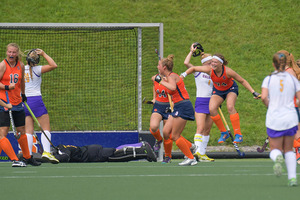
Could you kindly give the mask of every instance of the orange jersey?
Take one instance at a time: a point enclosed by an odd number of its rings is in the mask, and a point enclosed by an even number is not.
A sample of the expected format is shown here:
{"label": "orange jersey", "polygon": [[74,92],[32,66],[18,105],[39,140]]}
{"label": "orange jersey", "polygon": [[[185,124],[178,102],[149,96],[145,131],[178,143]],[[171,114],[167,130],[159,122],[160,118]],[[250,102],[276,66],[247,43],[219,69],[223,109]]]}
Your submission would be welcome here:
{"label": "orange jersey", "polygon": [[233,84],[234,83],[233,78],[228,78],[226,72],[226,66],[222,66],[223,70],[223,71],[220,77],[219,77],[216,75],[214,70],[211,71],[211,78],[213,82],[213,84],[216,89],[221,91],[225,91],[229,89]]}
{"label": "orange jersey", "polygon": [[21,93],[21,82],[23,77],[22,76],[22,70],[21,65],[19,61],[17,63],[14,67],[11,67],[5,59],[4,61],[6,65],[6,69],[0,82],[5,85],[9,85],[14,82],[15,84],[15,89],[11,90],[0,90],[0,99],[1,99],[7,102],[6,95],[6,91],[8,92],[9,100],[12,105],[17,105],[21,103],[22,102]]}
{"label": "orange jersey", "polygon": [[183,100],[187,100],[189,99],[189,95],[185,87],[184,81],[181,78],[178,74],[174,73],[175,74],[180,77],[180,80],[176,83],[177,87],[176,85],[176,90],[172,91],[171,90],[167,90],[167,91],[172,97],[173,103],[175,103],[179,102]]}
{"label": "orange jersey", "polygon": [[154,82],[155,95],[156,94],[155,100],[161,102],[169,102],[167,94],[167,88],[164,86],[160,84],[155,81]]}

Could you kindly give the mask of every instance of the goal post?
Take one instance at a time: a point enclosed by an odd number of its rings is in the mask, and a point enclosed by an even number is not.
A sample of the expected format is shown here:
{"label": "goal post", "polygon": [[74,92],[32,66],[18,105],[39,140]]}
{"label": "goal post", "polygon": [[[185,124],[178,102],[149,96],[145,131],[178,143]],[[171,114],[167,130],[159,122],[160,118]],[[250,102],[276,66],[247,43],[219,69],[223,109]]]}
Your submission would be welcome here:
{"label": "goal post", "polygon": [[[152,106],[142,103],[143,97],[151,101],[153,84],[150,78],[157,73],[157,56],[154,49],[159,49],[160,54],[163,58],[163,23],[158,23],[0,23],[0,43],[2,59],[6,57],[6,45],[10,43],[17,43],[20,47],[22,52],[35,48],[41,48],[57,62],[58,68],[43,75],[42,88],[42,95],[50,116],[51,127],[52,131],[127,131],[131,130],[142,131],[148,131]],[[40,65],[47,64],[46,60],[41,58]],[[24,65],[27,60],[23,59]]]}

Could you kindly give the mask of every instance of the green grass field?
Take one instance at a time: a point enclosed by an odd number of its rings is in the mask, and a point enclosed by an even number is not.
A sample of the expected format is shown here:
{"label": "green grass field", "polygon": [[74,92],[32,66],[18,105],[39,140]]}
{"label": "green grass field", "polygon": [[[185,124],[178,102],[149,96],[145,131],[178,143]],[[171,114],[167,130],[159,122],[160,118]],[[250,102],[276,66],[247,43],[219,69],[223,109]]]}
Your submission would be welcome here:
{"label": "green grass field", "polygon": [[[219,159],[212,163],[199,163],[195,166],[182,167],[177,164],[182,160],[173,160],[171,164],[151,163],[143,161],[134,161],[126,163],[67,163],[55,165],[48,163],[43,163],[40,167],[12,168],[10,162],[0,163],[0,167],[1,199],[37,199],[51,200],[55,199],[74,200],[85,199],[92,200],[100,199],[111,200],[118,199],[131,200],[170,199],[174,200],[191,199],[218,200],[222,199],[227,200],[255,200],[259,199],[266,200],[273,200],[292,199],[298,197],[299,191],[299,187],[287,187],[287,174],[285,173],[280,177],[275,177],[272,170],[273,162],[269,159]],[[298,176],[300,172],[298,168],[297,172]]]}

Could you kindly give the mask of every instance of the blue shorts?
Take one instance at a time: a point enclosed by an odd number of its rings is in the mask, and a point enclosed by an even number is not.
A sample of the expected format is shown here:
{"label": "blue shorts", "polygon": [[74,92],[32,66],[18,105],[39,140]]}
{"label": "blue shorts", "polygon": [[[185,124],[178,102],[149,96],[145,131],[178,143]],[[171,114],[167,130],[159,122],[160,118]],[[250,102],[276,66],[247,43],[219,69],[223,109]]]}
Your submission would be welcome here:
{"label": "blue shorts", "polygon": [[195,103],[195,112],[198,113],[210,114],[209,109],[209,105],[210,97],[197,97]]}
{"label": "blue shorts", "polygon": [[[46,108],[43,102],[42,97],[43,96],[34,96],[30,97],[27,97],[27,103],[30,108],[36,117],[41,117],[43,115],[48,113]],[[31,116],[31,115],[26,106],[24,105],[25,112],[25,116]]]}
{"label": "blue shorts", "polygon": [[154,105],[153,106],[152,113],[157,113],[161,115],[163,120],[167,120],[170,114],[170,112],[168,112],[169,108],[170,108],[170,104],[168,103],[161,102],[155,101]]}
{"label": "blue shorts", "polygon": [[174,107],[174,111],[170,114],[174,117],[181,117],[181,118],[186,120],[190,120],[194,121],[195,119],[194,113],[194,109],[192,103],[188,100],[184,100],[177,103],[175,103]]}
{"label": "blue shorts", "polygon": [[[18,127],[25,126],[25,117],[24,108],[23,110],[17,111],[12,111],[13,120],[14,120],[15,127]],[[0,111],[0,127],[10,127],[10,121],[9,112],[7,111]]]}
{"label": "blue shorts", "polygon": [[225,100],[226,98],[228,93],[232,92],[236,93],[237,97],[238,95],[238,86],[236,82],[234,81],[232,82],[234,82],[232,86],[227,90],[223,91],[218,90],[214,87],[213,86],[213,91],[212,95],[217,95],[221,97]]}
{"label": "blue shorts", "polygon": [[296,133],[298,129],[298,126],[296,126],[294,127],[286,130],[278,131],[267,128],[267,133],[270,138],[273,138],[287,136],[294,136]]}

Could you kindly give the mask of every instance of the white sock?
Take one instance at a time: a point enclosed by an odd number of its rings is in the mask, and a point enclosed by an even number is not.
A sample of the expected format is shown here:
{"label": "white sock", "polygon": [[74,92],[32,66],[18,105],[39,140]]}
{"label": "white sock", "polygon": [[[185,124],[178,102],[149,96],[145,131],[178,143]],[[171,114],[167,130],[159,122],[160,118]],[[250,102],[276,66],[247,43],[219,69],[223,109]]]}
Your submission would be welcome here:
{"label": "white sock", "polygon": [[274,149],[270,152],[269,157],[275,162],[278,155],[282,155],[282,152],[278,149]]}
{"label": "white sock", "polygon": [[206,154],[206,149],[209,141],[209,137],[211,136],[207,135],[209,136],[202,136],[202,141],[199,149],[200,149],[199,153],[202,155]]}
{"label": "white sock", "polygon": [[196,151],[194,152],[200,152],[200,147],[203,140],[202,139],[203,135],[202,135],[198,133],[197,132],[194,136],[194,143],[196,146]]}
{"label": "white sock", "polygon": [[289,151],[284,154],[285,156],[285,163],[287,168],[288,178],[288,179],[295,178],[296,178],[296,170],[297,166],[296,157],[295,153],[293,151]]}
{"label": "white sock", "polygon": [[[42,132],[41,137],[41,142],[43,146],[44,151],[51,153],[50,152],[50,143],[44,134]],[[51,141],[51,133],[47,130],[43,131],[45,132],[50,141]]]}
{"label": "white sock", "polygon": [[29,151],[30,155],[32,155],[33,141],[33,135],[28,133],[26,133],[28,144]]}

